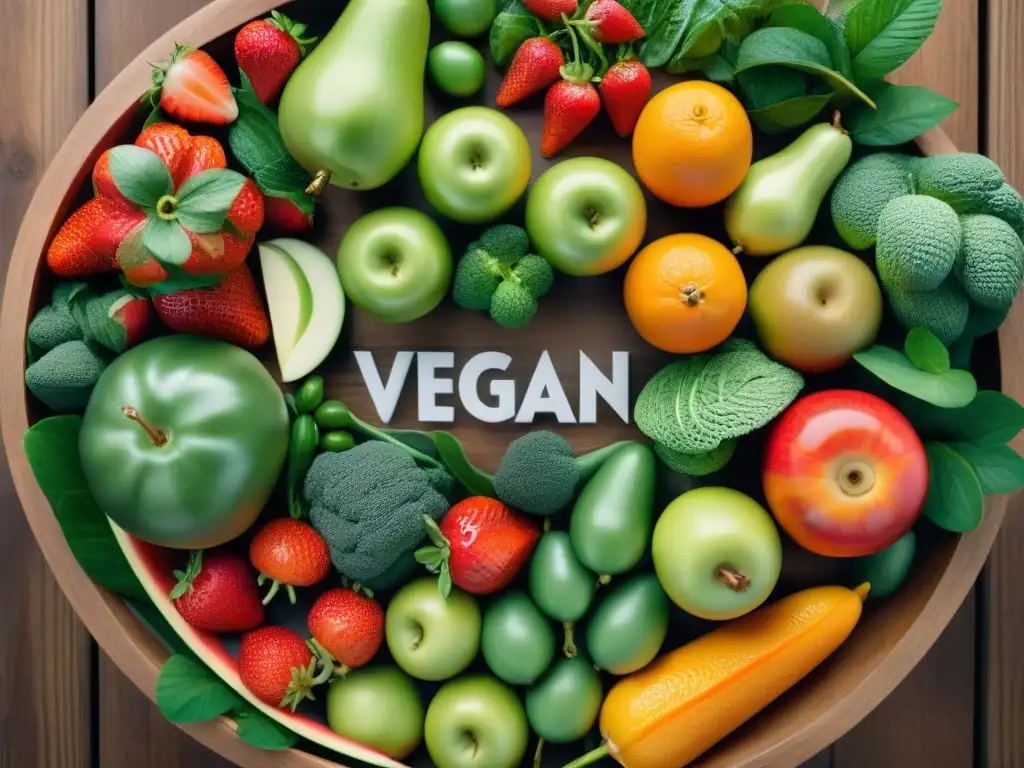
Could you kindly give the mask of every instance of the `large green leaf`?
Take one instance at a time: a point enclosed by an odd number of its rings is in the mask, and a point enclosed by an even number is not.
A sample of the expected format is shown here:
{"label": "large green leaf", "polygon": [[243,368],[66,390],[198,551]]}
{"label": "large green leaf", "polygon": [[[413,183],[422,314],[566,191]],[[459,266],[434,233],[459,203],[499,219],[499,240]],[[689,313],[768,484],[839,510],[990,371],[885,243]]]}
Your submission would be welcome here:
{"label": "large green leaf", "polygon": [[957,102],[922,86],[898,85],[882,82],[867,88],[867,92],[875,99],[876,109],[860,105],[846,113],[844,123],[852,138],[859,144],[869,146],[895,146],[912,141],[938,125],[958,108]]}
{"label": "large green leaf", "polygon": [[844,40],[833,23],[814,6],[809,4],[797,4],[780,7],[773,11],[768,22],[772,26],[794,28],[811,35],[823,42],[827,48],[833,68],[848,78],[852,75],[850,57]]}
{"label": "large green leaf", "polygon": [[1014,450],[1008,446],[983,447],[968,443],[952,443],[947,446],[955,451],[968,461],[979,478],[983,492],[987,494],[1003,494],[1014,493],[1024,488],[1024,459]]}
{"label": "large green leaf", "polygon": [[923,514],[939,527],[952,532],[963,533],[973,530],[981,523],[984,511],[984,497],[978,476],[965,458],[948,446],[940,443],[928,442],[926,446],[930,472],[930,483]]}
{"label": "large green leaf", "polygon": [[273,720],[249,705],[245,705],[232,715],[238,728],[238,735],[240,739],[250,745],[259,749],[271,751],[280,751],[289,749],[298,743],[299,737],[294,732]]}
{"label": "large green leaf", "polygon": [[831,93],[802,96],[790,99],[759,109],[749,109],[748,115],[757,127],[763,132],[769,134],[781,133],[805,125],[814,120],[828,104],[832,97]]}
{"label": "large green leaf", "polygon": [[433,432],[433,437],[440,457],[454,477],[473,495],[494,497],[493,477],[474,466],[469,460],[461,443],[454,435],[441,431]]}
{"label": "large green leaf", "polygon": [[932,33],[942,7],[942,0],[862,0],[845,17],[845,37],[852,59],[852,66],[855,77],[866,80],[880,78],[896,70],[910,59]]}
{"label": "large green leaf", "polygon": [[926,328],[912,328],[906,337],[904,350],[906,355],[916,367],[928,373],[942,375],[951,369],[949,352],[936,335]]}
{"label": "large green leaf", "polygon": [[977,385],[972,373],[962,370],[950,370],[943,374],[932,374],[918,368],[903,352],[881,345],[876,345],[854,355],[854,360],[890,386],[924,401],[943,408],[960,408],[969,404],[977,393]]}
{"label": "large green leaf", "polygon": [[900,409],[923,437],[936,440],[954,442],[966,442],[985,447],[999,447],[1011,442],[1024,428],[1024,406],[1001,392],[994,390],[981,390],[968,405],[954,409],[936,407],[916,399],[906,398],[899,403]]}
{"label": "large green leaf", "polygon": [[203,664],[187,655],[173,655],[164,663],[157,681],[156,692],[157,705],[164,716],[173,723],[192,723],[210,720],[242,706],[242,699],[218,676]]}

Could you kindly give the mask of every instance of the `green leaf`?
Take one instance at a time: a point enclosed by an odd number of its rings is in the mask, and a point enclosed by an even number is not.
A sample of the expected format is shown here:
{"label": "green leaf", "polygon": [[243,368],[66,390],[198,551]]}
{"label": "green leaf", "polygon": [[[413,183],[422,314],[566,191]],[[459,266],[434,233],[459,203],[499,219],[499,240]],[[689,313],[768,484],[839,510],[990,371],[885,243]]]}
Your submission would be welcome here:
{"label": "green leaf", "polygon": [[651,68],[663,67],[676,55],[681,57],[686,55],[686,50],[679,49],[688,29],[694,23],[696,0],[654,0],[647,14],[642,14],[643,21],[637,18],[648,35],[639,49],[639,57],[644,64]]}
{"label": "green leaf", "polygon": [[925,328],[913,328],[906,337],[904,350],[906,355],[915,366],[921,370],[931,374],[944,374],[950,370],[950,357],[947,349],[933,332]]}
{"label": "green leaf", "polygon": [[147,222],[141,234],[141,246],[150,254],[162,263],[177,265],[183,264],[190,258],[192,251],[192,244],[179,221],[152,217]]}
{"label": "green leaf", "polygon": [[850,57],[844,41],[831,21],[812,5],[808,4],[785,5],[774,10],[769,18],[769,26],[786,27],[802,31],[820,40],[828,51],[832,67],[849,79],[852,75]]}
{"label": "green leaf", "polygon": [[741,72],[736,77],[745,98],[748,109],[761,109],[786,101],[808,95],[811,77],[805,73],[783,66],[763,66]]}
{"label": "green leaf", "polygon": [[922,86],[904,86],[881,82],[868,89],[869,93],[876,99],[876,110],[860,106],[846,113],[844,123],[852,138],[859,144],[869,146],[893,146],[912,141],[938,125],[958,108],[957,102]]}
{"label": "green leaf", "polygon": [[494,497],[495,495],[492,476],[478,469],[470,462],[460,441],[452,434],[437,430],[433,435],[439,455],[452,474],[472,495]]}
{"label": "green leaf", "polygon": [[984,513],[984,497],[978,476],[965,458],[948,446],[930,441],[925,444],[929,462],[930,482],[923,512],[931,521],[944,530],[960,533],[970,532],[980,524]]}
{"label": "green leaf", "polygon": [[1009,494],[1024,489],[1024,459],[1011,447],[1004,445],[989,447],[978,446],[971,443],[952,443],[947,446],[955,451],[968,461],[978,477],[984,494]]}
{"label": "green leaf", "polygon": [[490,29],[489,42],[492,58],[497,66],[502,67],[508,64],[523,43],[527,40],[540,34],[541,30],[536,18],[528,13],[522,12],[501,12],[495,19]]}
{"label": "green leaf", "polygon": [[833,95],[832,93],[802,96],[787,100],[764,108],[748,110],[748,114],[758,129],[767,134],[783,133],[792,129],[805,125],[814,120],[829,103]]}
{"label": "green leaf", "polygon": [[221,231],[230,210],[246,181],[246,177],[235,171],[224,169],[211,169],[192,176],[186,180],[177,193],[179,203],[177,214],[178,219],[187,230],[199,234],[208,234]]}
{"label": "green leaf", "polygon": [[414,430],[388,429],[384,428],[382,431],[406,445],[423,454],[436,459],[440,457],[437,446],[431,436],[425,432]]}
{"label": "green leaf", "polygon": [[825,11],[825,15],[829,18],[835,20],[843,17],[858,4],[865,0],[828,0]]}
{"label": "green leaf", "polygon": [[164,716],[172,723],[191,723],[207,721],[229,712],[242,705],[242,699],[219,677],[202,663],[183,655],[174,655],[168,658],[161,669],[156,688],[156,699],[158,707]]}
{"label": "green leaf", "polygon": [[890,386],[924,401],[943,408],[960,408],[970,403],[977,393],[977,384],[971,372],[960,370],[951,370],[939,376],[920,370],[903,352],[881,345],[876,345],[854,355],[854,360]]}
{"label": "green leaf", "polygon": [[[717,54],[703,61],[697,69],[707,78],[713,82],[726,85],[731,85],[735,79],[735,65],[730,62],[723,56]],[[687,69],[677,72],[670,66],[668,70],[672,74],[680,74],[691,70]]]}
{"label": "green leaf", "polygon": [[50,504],[70,548],[82,569],[92,581],[122,596],[148,601],[148,596],[127,560],[111,529],[108,519],[99,508],[89,489],[80,465],[79,440],[82,418],[75,415],[53,417],[41,420],[28,430],[23,438],[24,450],[37,482]]}
{"label": "green leaf", "polygon": [[871,98],[840,73],[834,70],[827,47],[819,39],[799,30],[782,27],[770,27],[756,31],[744,40],[740,48],[737,73],[757,67],[772,65],[779,65],[803,71],[822,78],[832,87],[855,97],[872,107],[874,103]]}
{"label": "green leaf", "polygon": [[289,749],[299,743],[299,737],[294,732],[263,714],[248,704],[234,711],[233,716],[237,726],[239,738],[251,746],[268,751],[281,751]]}
{"label": "green leaf", "polygon": [[942,7],[942,0],[865,0],[856,5],[845,17],[845,35],[855,77],[864,80],[880,78],[896,70],[910,59],[920,48],[933,31]]}
{"label": "green leaf", "polygon": [[167,117],[159,107],[160,106],[153,106],[150,111],[143,125],[143,130],[144,130],[155,124],[163,122],[167,122]]}
{"label": "green leaf", "polygon": [[109,155],[109,170],[114,184],[125,198],[147,211],[152,211],[161,197],[173,194],[174,190],[173,181],[168,169],[160,157],[150,150],[132,145],[122,145],[113,148]]}
{"label": "green leaf", "polygon": [[923,437],[946,442],[967,442],[984,447],[999,447],[1013,441],[1024,428],[1024,406],[1001,392],[994,390],[981,390],[968,406],[954,409],[940,408],[909,398],[899,403],[900,410],[908,418]]}

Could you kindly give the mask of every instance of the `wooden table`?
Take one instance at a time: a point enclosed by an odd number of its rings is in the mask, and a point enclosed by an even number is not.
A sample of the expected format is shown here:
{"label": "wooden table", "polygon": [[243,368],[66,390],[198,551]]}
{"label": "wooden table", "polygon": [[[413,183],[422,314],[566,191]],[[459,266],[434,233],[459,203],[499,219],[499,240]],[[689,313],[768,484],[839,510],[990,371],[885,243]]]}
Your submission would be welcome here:
{"label": "wooden table", "polygon": [[[169,724],[99,651],[60,593],[30,535],[4,463],[0,468],[0,731],[0,768],[227,768],[228,763],[205,750]],[[1024,551],[1024,522],[1011,512],[979,584],[937,644],[895,693],[851,733],[809,763],[813,768],[1024,767],[1024,660],[1016,649],[1024,640],[1024,617],[1016,591],[1024,579],[1024,563],[1013,564],[1010,553]],[[0,107],[0,276],[4,273],[20,219],[47,164],[91,98],[151,40],[205,3],[200,0],[0,0],[0,71],[5,75]],[[1024,4],[1021,0],[946,0],[938,31],[922,52],[898,75],[901,82],[926,84],[959,101],[961,108],[944,127],[962,150],[985,152],[1002,165],[1013,184],[1024,190],[1024,73]]]}

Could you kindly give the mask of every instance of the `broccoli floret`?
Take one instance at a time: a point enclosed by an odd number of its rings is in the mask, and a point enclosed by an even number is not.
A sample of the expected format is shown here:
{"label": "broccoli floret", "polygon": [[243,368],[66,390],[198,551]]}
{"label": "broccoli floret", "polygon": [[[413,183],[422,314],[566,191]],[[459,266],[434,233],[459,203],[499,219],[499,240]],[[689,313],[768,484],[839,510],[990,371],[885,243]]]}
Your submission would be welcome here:
{"label": "broccoli floret", "polygon": [[308,504],[310,522],[328,543],[333,564],[340,573],[356,581],[372,579],[386,572],[400,557],[420,544],[425,536],[424,515],[438,521],[446,514],[450,503],[432,483],[440,478],[420,468],[408,453],[392,445],[370,440],[342,453],[321,453],[314,461],[305,478],[304,495]]}
{"label": "broccoli floret", "polygon": [[507,449],[500,467],[493,479],[495,493],[501,501],[523,512],[545,516],[553,515],[572,503],[579,487],[594,474],[612,453],[622,447],[623,443],[615,443],[577,458],[568,442],[558,434],[545,430],[537,430],[529,433],[513,441]]}
{"label": "broccoli floret", "polygon": [[95,386],[107,365],[106,358],[93,346],[78,339],[64,343],[50,351],[27,368],[25,374],[26,386],[37,398],[54,411],[61,412],[72,412],[84,410]]}
{"label": "broccoli floret", "polygon": [[978,154],[961,153],[959,154],[938,155],[921,159],[918,164],[917,179],[918,193],[944,201],[958,213],[974,213],[984,210],[989,196],[1000,189],[1005,182],[1005,177],[998,165],[989,158]]}
{"label": "broccoli floret", "polygon": [[1024,283],[1024,244],[1011,225],[996,217],[982,214],[961,216],[962,244],[956,264],[955,275],[972,301],[990,310],[1001,311],[1010,307]]}
{"label": "broccoli floret", "polygon": [[28,329],[28,340],[41,351],[47,352],[69,341],[82,340],[83,334],[71,313],[64,309],[58,308],[51,304],[41,308],[32,319]]}
{"label": "broccoli floret", "polygon": [[553,280],[553,272],[547,261],[537,255],[529,254],[529,241],[525,230],[514,225],[499,225],[484,232],[480,240],[471,244],[456,268],[453,290],[453,299],[458,306],[475,311],[488,311],[495,322],[507,328],[521,328],[528,324],[538,310],[537,300],[550,290]]}
{"label": "broccoli floret", "polygon": [[937,289],[953,269],[961,243],[961,227],[957,214],[949,205],[934,198],[921,195],[909,195],[894,199],[883,210],[878,221],[876,258],[878,273],[884,284],[908,291],[925,291]]}

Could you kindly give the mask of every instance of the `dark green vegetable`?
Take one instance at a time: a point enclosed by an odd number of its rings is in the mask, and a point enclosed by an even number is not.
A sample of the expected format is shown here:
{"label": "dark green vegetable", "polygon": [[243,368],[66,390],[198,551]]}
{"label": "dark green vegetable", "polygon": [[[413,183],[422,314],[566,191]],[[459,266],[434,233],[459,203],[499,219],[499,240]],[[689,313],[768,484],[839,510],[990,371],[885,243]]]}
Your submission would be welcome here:
{"label": "dark green vegetable", "polygon": [[321,450],[329,452],[344,452],[354,447],[355,441],[353,437],[350,433],[340,430],[333,430],[322,434],[320,438],[320,446]]}
{"label": "dark green vegetable", "polygon": [[297,519],[304,516],[299,491],[302,487],[305,476],[313,462],[316,455],[320,437],[316,421],[308,414],[301,414],[295,420],[292,425],[287,462],[287,489],[291,516]]}
{"label": "dark green vegetable", "polygon": [[298,409],[301,413],[311,413],[317,410],[323,400],[324,392],[324,379],[318,375],[307,378],[295,395],[296,405]]}
{"label": "dark green vegetable", "polygon": [[853,578],[857,584],[869,582],[871,587],[868,599],[877,599],[886,597],[894,593],[901,587],[908,577],[916,555],[916,534],[911,530],[889,547],[875,554],[857,559],[852,565]]}
{"label": "dark green vegetable", "polygon": [[327,400],[316,409],[315,416],[318,425],[323,429],[345,429],[355,433],[366,439],[387,443],[405,452],[423,467],[428,469],[445,470],[444,464],[437,459],[415,448],[411,443],[393,434],[388,430],[380,429],[360,420],[343,402],[336,400]]}
{"label": "dark green vegetable", "polygon": [[603,699],[602,686],[598,675],[591,663],[581,656],[575,658],[558,660],[542,680],[526,692],[525,699],[526,714],[531,727],[540,739],[553,743],[567,743],[579,740],[588,734],[595,724]]}
{"label": "dark green vegetable", "polygon": [[550,666],[555,656],[556,641],[551,625],[534,603],[525,593],[515,590],[501,595],[485,611],[482,624],[481,649],[485,661],[492,672],[505,682],[515,685],[530,685],[537,681]]}
{"label": "dark green vegetable", "polygon": [[352,425],[352,416],[350,411],[346,405],[340,401],[336,400],[329,400],[322,403],[316,410],[314,415],[318,425],[322,429],[338,429],[347,428]]}
{"label": "dark green vegetable", "polygon": [[656,657],[668,633],[668,600],[654,574],[644,574],[633,577],[619,585],[600,603],[590,619],[587,628],[587,648],[596,666],[616,675],[627,675],[644,667]]}
{"label": "dark green vegetable", "polygon": [[432,434],[434,442],[442,460],[454,476],[472,495],[492,497],[495,495],[492,476],[475,467],[467,457],[463,446],[457,438],[449,433],[439,431]]}
{"label": "dark green vegetable", "polygon": [[107,366],[107,355],[98,346],[79,340],[64,343],[46,353],[25,370],[25,382],[28,389],[49,408],[57,412],[72,412],[84,410],[96,385]]}
{"label": "dark green vegetable", "polygon": [[565,635],[563,650],[566,656],[571,657],[577,655],[574,639],[574,624],[586,614],[593,600],[598,584],[598,577],[581,564],[573,550],[568,533],[561,531],[549,531],[543,535],[536,548],[529,567],[529,586],[531,596],[540,609],[549,616],[563,624]]}

